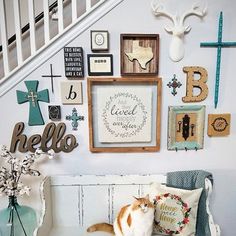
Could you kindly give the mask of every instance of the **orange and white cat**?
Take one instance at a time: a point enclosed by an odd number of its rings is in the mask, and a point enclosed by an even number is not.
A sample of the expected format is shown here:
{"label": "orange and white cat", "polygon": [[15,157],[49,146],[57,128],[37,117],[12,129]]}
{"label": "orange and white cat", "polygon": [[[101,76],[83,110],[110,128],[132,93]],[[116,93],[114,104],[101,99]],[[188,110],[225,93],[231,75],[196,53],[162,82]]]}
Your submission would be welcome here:
{"label": "orange and white cat", "polygon": [[113,225],[105,223],[101,223],[90,226],[87,230],[87,232],[104,231],[112,234],[116,236],[152,236],[154,217],[154,205],[149,199],[148,194],[146,197],[140,198],[135,198],[135,200],[132,204],[122,207],[117,216],[115,220]]}

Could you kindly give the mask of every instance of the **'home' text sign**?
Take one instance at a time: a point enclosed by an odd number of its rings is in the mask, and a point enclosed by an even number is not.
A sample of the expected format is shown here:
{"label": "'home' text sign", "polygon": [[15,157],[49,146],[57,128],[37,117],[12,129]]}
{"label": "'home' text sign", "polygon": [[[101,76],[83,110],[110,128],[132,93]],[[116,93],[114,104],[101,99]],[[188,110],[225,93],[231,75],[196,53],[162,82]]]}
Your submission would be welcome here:
{"label": "'home' text sign", "polygon": [[82,47],[64,47],[64,54],[65,72],[65,76],[68,77],[84,77],[83,58],[83,51]]}

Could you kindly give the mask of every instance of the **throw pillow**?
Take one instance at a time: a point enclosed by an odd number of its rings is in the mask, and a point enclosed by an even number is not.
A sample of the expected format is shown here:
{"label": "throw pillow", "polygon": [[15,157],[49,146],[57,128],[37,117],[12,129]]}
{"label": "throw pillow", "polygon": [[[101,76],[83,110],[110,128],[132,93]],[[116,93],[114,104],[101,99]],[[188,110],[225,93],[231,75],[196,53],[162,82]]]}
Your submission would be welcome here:
{"label": "throw pillow", "polygon": [[150,187],[150,191],[149,196],[154,202],[156,206],[155,214],[154,231],[155,234],[164,235],[170,235],[189,236],[195,235],[198,205],[199,199],[201,195],[202,188],[193,190],[187,190],[169,187],[159,183],[152,183]]}

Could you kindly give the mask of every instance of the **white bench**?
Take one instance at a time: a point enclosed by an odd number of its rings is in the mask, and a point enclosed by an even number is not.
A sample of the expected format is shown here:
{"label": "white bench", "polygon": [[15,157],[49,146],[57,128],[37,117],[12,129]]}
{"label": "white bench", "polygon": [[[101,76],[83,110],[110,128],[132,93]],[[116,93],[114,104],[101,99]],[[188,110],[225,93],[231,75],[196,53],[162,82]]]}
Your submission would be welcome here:
{"label": "white bench", "polygon": [[[101,232],[91,233],[86,232],[87,227],[95,223],[104,222],[113,223],[115,217],[121,206],[131,203],[133,200],[133,196],[143,196],[148,191],[149,183],[157,181],[162,183],[166,183],[166,176],[162,174],[158,175],[110,175],[98,176],[92,175],[70,176],[54,176],[45,178],[42,184],[43,211],[39,226],[34,235],[39,236],[105,236],[110,234]],[[208,211],[210,215],[210,222],[212,234],[211,236],[219,236],[220,232],[218,226],[214,224],[213,218],[208,207]],[[210,195],[212,187],[210,181],[206,178],[206,186]]]}

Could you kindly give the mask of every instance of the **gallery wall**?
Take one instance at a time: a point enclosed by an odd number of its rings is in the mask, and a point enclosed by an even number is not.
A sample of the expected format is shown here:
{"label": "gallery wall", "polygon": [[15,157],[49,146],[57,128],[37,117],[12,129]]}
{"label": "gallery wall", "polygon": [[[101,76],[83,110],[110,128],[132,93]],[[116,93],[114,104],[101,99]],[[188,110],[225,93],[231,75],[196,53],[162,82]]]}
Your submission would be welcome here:
{"label": "gallery wall", "polygon": [[[216,222],[222,227],[222,236],[231,236],[234,230],[236,206],[234,202],[236,198],[236,185],[234,180],[236,176],[235,158],[236,130],[236,115],[234,102],[236,98],[235,88],[234,67],[236,56],[236,47],[222,49],[222,56],[219,101],[217,109],[214,108],[214,94],[216,59],[216,48],[200,48],[200,42],[217,41],[218,19],[221,10],[224,17],[223,41],[236,41],[235,18],[236,1],[230,0],[206,1],[208,12],[202,20],[194,16],[188,17],[185,22],[192,27],[190,33],[186,34],[184,41],[185,49],[185,55],[182,61],[176,63],[170,60],[168,53],[171,37],[163,28],[173,23],[165,17],[155,17],[151,10],[150,1],[134,0],[124,0],[123,2],[67,45],[62,46],[82,47],[84,51],[85,78],[81,80],[83,89],[83,105],[76,105],[79,114],[85,117],[84,121],[79,122],[78,131],[72,131],[71,121],[66,121],[65,116],[71,114],[74,105],[62,105],[60,91],[60,82],[67,80],[64,71],[64,56],[63,49],[58,52],[51,58],[25,78],[25,80],[39,80],[39,91],[48,87],[50,95],[50,105],[61,105],[62,112],[62,118],[61,122],[65,122],[67,128],[66,133],[76,135],[79,146],[69,153],[59,152],[54,160],[43,161],[37,165],[43,175],[109,174],[140,174],[165,173],[169,171],[182,170],[202,169],[212,172],[214,177],[214,187],[211,204],[212,211]],[[110,52],[113,56],[114,69],[114,76],[120,77],[120,33],[160,34],[159,75],[163,81],[162,95],[161,130],[161,148],[159,152],[141,153],[91,153],[89,147],[87,80],[87,54],[92,53],[90,47],[90,30],[108,30],[110,35]],[[183,105],[190,105],[182,103],[182,98],[186,92],[186,75],[183,71],[183,66],[202,66],[208,71],[208,83],[209,93],[207,99],[197,104],[206,106],[204,138],[204,149],[196,151],[167,151],[168,106]],[[13,128],[17,122],[25,122],[24,133],[29,137],[34,134],[42,134],[45,126],[27,126],[29,110],[28,103],[18,105],[16,98],[16,90],[27,91],[23,81],[0,98],[1,117],[0,128],[0,144],[10,145]],[[207,137],[207,115],[211,113],[231,113],[231,124],[230,135],[225,137]],[[27,180],[33,187],[32,196],[21,199],[23,203],[32,205],[40,214],[40,199],[38,189],[39,184],[42,177],[33,179]],[[182,0],[183,1],[167,0],[162,2],[170,12],[182,12],[190,8],[194,1]],[[175,97],[171,93],[171,89],[167,87],[167,83],[173,78],[174,73],[183,85]],[[40,77],[50,72],[50,64],[53,64],[53,72],[63,77],[54,79],[55,93],[51,93],[50,79]],[[39,103],[46,124],[51,121],[48,118],[48,103]],[[0,206],[3,207],[6,203],[6,199],[0,198]],[[204,7],[205,1],[198,1]],[[24,155],[19,153],[15,155]]]}

